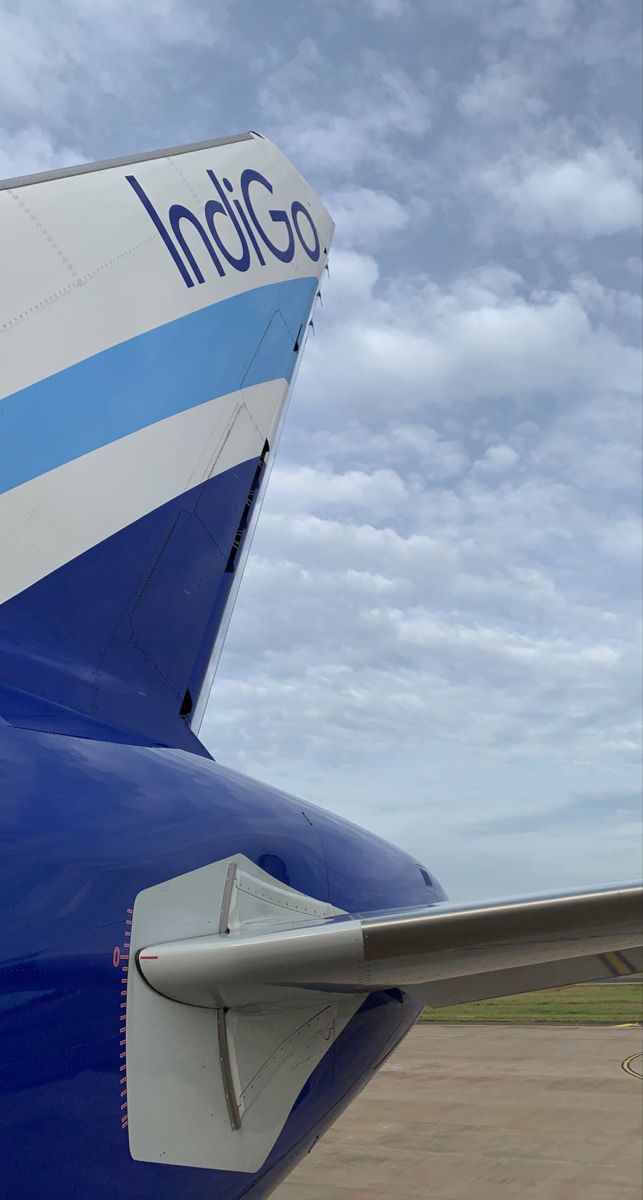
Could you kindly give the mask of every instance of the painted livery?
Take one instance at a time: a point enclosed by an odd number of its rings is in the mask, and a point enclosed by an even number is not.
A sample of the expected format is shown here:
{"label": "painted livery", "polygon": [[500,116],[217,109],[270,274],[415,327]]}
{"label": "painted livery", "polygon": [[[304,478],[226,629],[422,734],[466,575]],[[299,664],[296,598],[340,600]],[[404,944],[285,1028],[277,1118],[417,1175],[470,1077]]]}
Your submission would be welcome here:
{"label": "painted livery", "polygon": [[4,933],[0,958],[0,1081],[2,1174],[6,1195],[53,1200],[237,1200],[267,1196],[395,1047],[425,1002],[440,1003],[636,969],[640,964],[640,890],[633,886],[479,906],[449,906],[438,882],[415,859],[348,823],[216,764],[197,736],[330,247],[334,225],[321,202],[278,150],[256,133],[0,184],[0,885]]}

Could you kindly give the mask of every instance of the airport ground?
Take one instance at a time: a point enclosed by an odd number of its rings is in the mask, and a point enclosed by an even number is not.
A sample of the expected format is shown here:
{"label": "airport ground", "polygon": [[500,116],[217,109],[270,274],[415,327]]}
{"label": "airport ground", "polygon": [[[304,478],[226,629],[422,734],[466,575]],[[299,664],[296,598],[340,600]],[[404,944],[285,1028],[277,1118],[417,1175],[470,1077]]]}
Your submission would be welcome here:
{"label": "airport ground", "polygon": [[418,1024],[366,1089],[274,1195],[276,1200],[639,1200],[643,1194],[642,1083],[636,1072],[643,1072],[641,1029],[588,1026],[568,1027],[472,1024],[446,1025]]}

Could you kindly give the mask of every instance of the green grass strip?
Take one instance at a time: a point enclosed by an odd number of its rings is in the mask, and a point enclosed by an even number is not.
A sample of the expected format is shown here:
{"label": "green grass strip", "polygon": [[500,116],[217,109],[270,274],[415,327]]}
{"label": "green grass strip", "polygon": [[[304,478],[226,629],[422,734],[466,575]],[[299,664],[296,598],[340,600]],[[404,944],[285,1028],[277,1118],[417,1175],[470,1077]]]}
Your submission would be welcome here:
{"label": "green grass strip", "polygon": [[426,1008],[420,1018],[420,1022],[445,1023],[463,1023],[482,1022],[528,1024],[541,1024],[616,1025],[643,1021],[643,985],[633,983],[612,985],[582,984],[442,1008]]}

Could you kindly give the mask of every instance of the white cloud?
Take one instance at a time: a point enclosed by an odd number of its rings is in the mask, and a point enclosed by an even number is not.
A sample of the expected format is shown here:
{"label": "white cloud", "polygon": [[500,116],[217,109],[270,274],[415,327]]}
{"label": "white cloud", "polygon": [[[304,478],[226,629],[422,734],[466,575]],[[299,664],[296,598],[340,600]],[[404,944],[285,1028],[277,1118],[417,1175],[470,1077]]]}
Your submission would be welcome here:
{"label": "white cloud", "polygon": [[460,97],[458,106],[466,116],[483,119],[490,122],[523,121],[542,117],[547,110],[548,104],[523,68],[511,60],[491,62],[473,81]]}
{"label": "white cloud", "polygon": [[336,245],[346,244],[354,248],[370,247],[404,229],[411,218],[411,211],[391,195],[365,187],[351,187],[332,192],[327,198],[329,209],[336,224]]}
{"label": "white cloud", "polygon": [[501,473],[514,466],[519,457],[518,453],[509,445],[505,443],[499,443],[488,448],[476,465],[477,469],[488,472]]}
{"label": "white cloud", "polygon": [[641,294],[625,289],[608,288],[595,277],[588,273],[581,273],[570,277],[570,283],[573,290],[579,297],[587,311],[607,322],[632,322],[636,331],[640,331],[643,308]]}
{"label": "white cloud", "polygon": [[600,540],[601,547],[607,559],[611,557],[630,561],[636,571],[640,565],[643,552],[643,532],[640,520],[629,516],[612,521],[607,527],[601,529]]}
{"label": "white cloud", "polygon": [[554,232],[574,237],[587,238],[638,229],[641,222],[640,162],[623,142],[614,139],[596,147],[590,147],[553,158],[546,159],[533,155],[505,158],[481,171],[480,181],[521,231],[529,233]]}
{"label": "white cloud", "polygon": [[333,323],[333,350],[328,363],[328,352],[312,342],[303,370],[320,407],[341,405],[346,394],[352,395],[352,403],[383,414],[390,410],[392,396],[397,413],[426,412],[428,407],[510,395],[515,402],[526,395],[619,389],[638,395],[640,383],[640,355],[599,321],[594,321],[577,291],[562,292],[528,288],[518,274],[494,268],[464,274],[444,290],[431,282],[379,286],[376,265],[369,256],[337,251],[333,256],[325,295]]}
{"label": "white cloud", "polygon": [[381,19],[392,17],[397,18],[403,16],[406,11],[406,5],[405,0],[365,0],[368,6],[376,18]]}
{"label": "white cloud", "polygon": [[549,39],[561,37],[569,26],[574,13],[574,0],[523,0],[519,3],[506,2],[500,6],[499,25],[501,30],[516,30],[536,38]]}
{"label": "white cloud", "polygon": [[575,11],[574,0],[499,0],[492,6],[480,4],[479,0],[452,0],[455,9],[480,25],[486,36],[495,41],[500,41],[515,34],[538,40],[550,41],[563,37],[572,22]]}
{"label": "white cloud", "polygon": [[[161,104],[179,54],[187,48],[208,48],[210,55],[225,50],[228,0],[215,0],[207,7],[178,0],[140,0],[125,13],[119,0],[36,0],[28,6],[17,6],[0,0],[2,31],[0,42],[0,113],[5,124],[10,120],[20,141],[31,142],[33,172],[43,168],[35,158],[41,148],[44,161],[59,160],[69,145],[78,145],[83,118],[96,121],[100,127],[84,131],[89,143],[89,158],[93,138],[101,135],[121,104],[127,104],[130,123],[138,121],[141,102]],[[34,139],[33,130],[46,129],[45,141],[56,148],[50,153]],[[18,163],[28,157],[28,146],[16,149]],[[129,149],[127,128],[120,131],[123,149]],[[156,128],[146,136],[157,138]]]}
{"label": "white cloud", "polygon": [[311,503],[327,511],[345,510],[354,515],[360,512],[371,513],[371,519],[382,520],[407,500],[407,487],[398,474],[390,469],[377,469],[368,472],[356,470],[345,472],[315,469],[308,466],[293,466],[278,473],[275,482],[272,499],[274,508],[285,509],[308,508]]}
{"label": "white cloud", "polygon": [[12,135],[6,133],[0,146],[0,179],[46,171],[78,162],[83,158],[82,150],[73,146],[54,142],[43,128],[31,124]]}
{"label": "white cloud", "polygon": [[[296,54],[272,71],[260,90],[261,105],[269,122],[274,124],[274,136],[293,158],[307,170],[322,171],[328,177],[355,175],[369,165],[388,166],[397,161],[404,162],[406,145],[426,135],[430,127],[435,79],[427,72],[422,87],[405,71],[390,64],[384,54],[357,48],[347,64],[336,65],[331,96],[323,95],[323,83],[327,83],[327,64],[313,39],[307,37],[298,45]],[[291,114],[299,109],[300,97],[312,90],[320,92],[319,103],[293,122]],[[378,103],[364,103],[364,96],[375,90]]]}

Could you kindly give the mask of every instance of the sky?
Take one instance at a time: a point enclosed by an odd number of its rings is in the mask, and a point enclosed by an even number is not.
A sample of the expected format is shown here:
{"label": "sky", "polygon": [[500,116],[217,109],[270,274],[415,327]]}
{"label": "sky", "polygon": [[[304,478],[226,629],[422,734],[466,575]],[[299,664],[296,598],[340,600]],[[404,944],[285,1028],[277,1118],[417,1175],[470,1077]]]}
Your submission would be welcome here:
{"label": "sky", "polygon": [[641,412],[641,304],[640,21],[638,0],[309,0],[302,6],[287,0],[136,0],[0,0],[0,178],[255,129],[277,142],[323,198],[338,224],[330,266],[202,731],[217,760],[335,811],[397,843],[425,861],[455,900],[635,878],[641,871]]}

